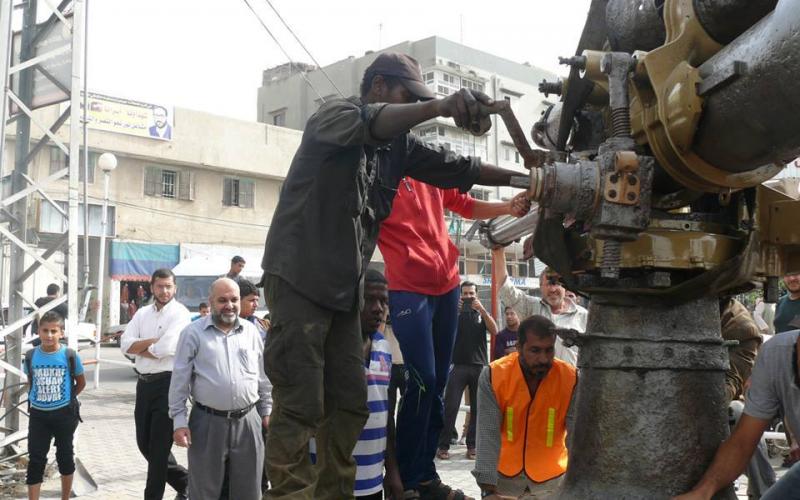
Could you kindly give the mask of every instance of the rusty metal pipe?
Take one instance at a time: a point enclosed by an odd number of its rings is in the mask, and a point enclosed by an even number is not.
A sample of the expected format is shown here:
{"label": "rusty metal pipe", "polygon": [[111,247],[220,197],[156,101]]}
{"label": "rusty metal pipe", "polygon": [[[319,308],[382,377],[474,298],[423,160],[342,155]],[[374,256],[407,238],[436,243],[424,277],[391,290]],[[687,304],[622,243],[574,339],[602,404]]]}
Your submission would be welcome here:
{"label": "rusty metal pipe", "polygon": [[707,33],[718,42],[724,45],[731,42],[775,8],[778,0],[694,0],[693,3],[696,16]]}
{"label": "rusty metal pipe", "polygon": [[480,229],[480,241],[483,246],[490,249],[500,246],[507,245],[527,235],[535,232],[539,217],[538,207],[534,207],[527,215],[518,218],[510,215],[502,216],[492,219],[483,225]]}
{"label": "rusty metal pipe", "polygon": [[706,161],[732,173],[745,172],[775,162],[784,163],[800,155],[800,112],[800,94],[797,90],[797,78],[800,73],[800,11],[796,0],[780,0],[774,11],[699,67],[700,73],[704,79],[703,86],[712,81],[705,93],[704,111],[694,141],[693,149]]}

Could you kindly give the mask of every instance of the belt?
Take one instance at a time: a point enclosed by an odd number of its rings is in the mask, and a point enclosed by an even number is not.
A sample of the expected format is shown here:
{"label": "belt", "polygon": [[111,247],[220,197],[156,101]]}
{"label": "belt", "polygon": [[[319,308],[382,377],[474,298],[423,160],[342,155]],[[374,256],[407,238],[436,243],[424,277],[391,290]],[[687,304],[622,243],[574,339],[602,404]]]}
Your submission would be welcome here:
{"label": "belt", "polygon": [[244,408],[236,410],[219,410],[205,406],[200,403],[195,401],[194,404],[197,408],[213,415],[220,416],[229,419],[238,419],[243,417],[251,411],[255,405],[255,403],[251,404]]}
{"label": "belt", "polygon": [[149,373],[145,374],[141,373],[137,373],[139,381],[147,383],[152,382],[163,379],[171,377],[171,371],[163,371],[165,372]]}

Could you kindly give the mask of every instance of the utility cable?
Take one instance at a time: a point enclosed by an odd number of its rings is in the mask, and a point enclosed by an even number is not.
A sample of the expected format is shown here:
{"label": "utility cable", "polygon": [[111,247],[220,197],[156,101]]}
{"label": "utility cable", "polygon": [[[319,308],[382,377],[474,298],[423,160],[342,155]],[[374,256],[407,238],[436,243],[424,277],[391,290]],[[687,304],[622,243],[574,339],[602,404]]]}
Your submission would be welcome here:
{"label": "utility cable", "polygon": [[172,216],[170,217],[181,218],[194,221],[212,223],[224,225],[235,225],[255,228],[256,229],[269,229],[270,225],[227,220],[191,214],[187,214],[147,207],[142,206],[138,204],[115,200],[108,200],[113,204],[147,212]]}
{"label": "utility cable", "polygon": [[345,97],[341,91],[336,85],[328,74],[299,38],[273,5],[270,0],[265,0],[266,2],[276,15],[285,27],[293,36],[298,43],[303,49],[314,63],[327,79],[339,95],[343,98]]}
{"label": "utility cable", "polygon": [[[244,2],[256,18],[286,57],[291,65],[295,65],[288,53],[283,47],[252,6],[249,0],[243,0]],[[320,94],[307,77],[305,72],[301,69],[299,73],[301,77],[316,94],[324,104],[325,100],[321,94]]]}

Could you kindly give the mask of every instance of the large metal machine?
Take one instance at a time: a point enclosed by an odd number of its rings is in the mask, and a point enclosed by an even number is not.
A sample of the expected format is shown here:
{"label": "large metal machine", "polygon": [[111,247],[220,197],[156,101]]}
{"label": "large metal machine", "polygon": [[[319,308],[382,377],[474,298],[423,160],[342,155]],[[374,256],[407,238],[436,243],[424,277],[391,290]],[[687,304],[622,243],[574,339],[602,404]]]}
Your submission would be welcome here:
{"label": "large metal machine", "polygon": [[[719,297],[763,286],[766,302],[777,300],[779,277],[789,270],[800,270],[800,202],[775,185],[764,185],[800,153],[800,1],[790,0],[593,0],[577,52],[561,61],[571,67],[568,80],[542,83],[541,91],[562,96],[533,128],[533,139],[544,150],[532,150],[516,130],[505,102],[495,108],[505,120],[531,174],[518,180],[538,206],[537,213],[516,221],[500,220],[483,226],[481,238],[490,247],[532,232],[534,254],[561,274],[567,287],[591,298],[587,331],[574,340],[581,347],[570,460],[561,499],[664,499],[687,490],[699,479],[727,432],[723,386],[728,347],[720,335]],[[716,498],[736,498],[731,487]]]}

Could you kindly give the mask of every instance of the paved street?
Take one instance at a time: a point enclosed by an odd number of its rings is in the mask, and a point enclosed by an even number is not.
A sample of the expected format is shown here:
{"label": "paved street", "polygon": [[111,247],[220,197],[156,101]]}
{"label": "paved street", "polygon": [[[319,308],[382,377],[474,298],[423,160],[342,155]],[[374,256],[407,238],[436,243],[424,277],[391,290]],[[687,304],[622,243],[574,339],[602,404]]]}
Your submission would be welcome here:
{"label": "paved street", "polygon": [[[79,497],[89,500],[141,500],[145,479],[146,464],[136,448],[133,415],[134,405],[135,375],[130,368],[105,364],[101,369],[101,388],[94,390],[92,384],[94,366],[88,366],[86,372],[88,389],[81,395],[83,424],[79,426],[76,448],[77,455],[99,487],[98,491]],[[448,484],[461,489],[470,496],[479,497],[479,491],[470,473],[472,462],[465,459],[466,448],[462,446],[451,447],[452,460],[438,461],[437,465],[443,480]],[[42,498],[59,498],[59,483],[57,474],[44,484]],[[120,361],[124,359],[116,348],[103,348],[101,356]],[[183,449],[174,447],[174,452],[178,461],[186,465],[186,455]],[[83,360],[94,357],[93,352],[82,351]],[[743,477],[739,492],[744,492],[746,488]],[[169,487],[165,499],[171,499],[173,494]],[[458,431],[462,428],[462,416],[457,424]],[[25,496],[17,496],[21,500]]]}
{"label": "paved street", "polygon": [[[131,368],[105,364],[101,368],[101,387],[93,390],[94,365],[86,366],[87,388],[80,398],[82,402],[81,410],[84,423],[80,425],[76,441],[76,454],[99,487],[99,491],[79,497],[89,500],[141,500],[145,480],[146,463],[139,453],[135,441],[133,412],[135,397],[135,375]],[[465,459],[466,447],[457,446],[452,449],[454,458],[440,465],[444,480],[473,496],[479,496],[479,492],[469,472],[473,463]],[[42,498],[58,498],[60,489],[57,473],[43,485]],[[124,360],[117,348],[104,347],[101,356],[119,361]],[[182,449],[174,446],[173,451],[179,463],[186,465],[186,452]],[[82,359],[94,358],[93,351],[81,351]],[[164,499],[171,499],[173,494],[169,486]],[[54,461],[54,454],[52,450],[50,459]],[[19,495],[18,500],[26,498]],[[457,427],[461,429],[462,421]]]}

